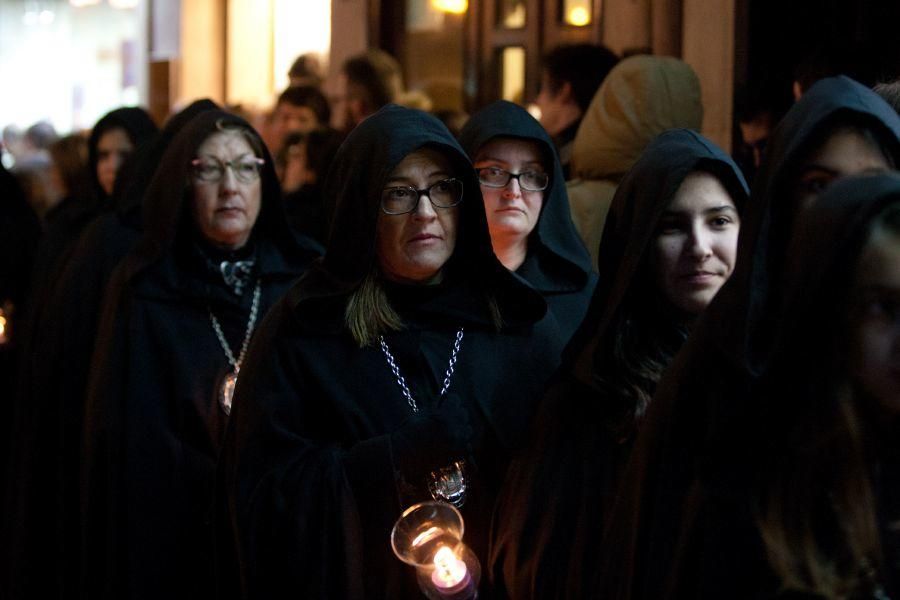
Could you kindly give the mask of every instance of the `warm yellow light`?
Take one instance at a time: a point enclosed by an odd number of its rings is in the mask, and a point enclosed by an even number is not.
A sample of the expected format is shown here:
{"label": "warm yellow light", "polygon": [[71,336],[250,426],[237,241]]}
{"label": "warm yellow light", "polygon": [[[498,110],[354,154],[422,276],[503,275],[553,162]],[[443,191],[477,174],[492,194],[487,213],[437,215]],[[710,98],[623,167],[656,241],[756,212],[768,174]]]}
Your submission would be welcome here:
{"label": "warm yellow light", "polygon": [[577,6],[570,10],[567,16],[567,22],[572,25],[581,27],[589,24],[591,19],[588,11],[585,7]]}
{"label": "warm yellow light", "polygon": [[466,13],[468,6],[468,0],[431,0],[432,7],[442,12],[461,15]]}
{"label": "warm yellow light", "polygon": [[436,553],[434,557],[435,570],[432,576],[432,581],[438,588],[443,589],[450,588],[459,584],[465,579],[467,572],[466,564],[462,560],[458,559],[451,548],[443,546]]}

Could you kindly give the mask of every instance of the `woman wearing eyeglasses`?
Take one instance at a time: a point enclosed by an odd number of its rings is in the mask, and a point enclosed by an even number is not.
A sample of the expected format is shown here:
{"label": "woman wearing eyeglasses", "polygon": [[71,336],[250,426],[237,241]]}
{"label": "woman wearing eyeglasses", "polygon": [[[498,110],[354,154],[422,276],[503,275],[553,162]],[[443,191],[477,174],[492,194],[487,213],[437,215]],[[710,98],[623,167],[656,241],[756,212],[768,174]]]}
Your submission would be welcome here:
{"label": "woman wearing eyeglasses", "polygon": [[219,571],[242,581],[222,587],[248,598],[420,598],[415,571],[395,557],[390,546],[391,528],[404,509],[416,502],[438,498],[458,505],[465,520],[464,542],[484,561],[491,513],[511,451],[527,430],[537,397],[549,375],[546,339],[536,325],[547,308],[540,296],[512,274],[493,255],[477,179],[465,154],[441,122],[419,111],[389,105],[360,124],[342,144],[325,187],[337,208],[327,252],[271,312],[254,341],[241,374],[220,466],[222,517],[218,528]]}
{"label": "woman wearing eyeglasses", "polygon": [[478,175],[494,252],[504,266],[522,277],[543,295],[549,306],[547,324],[557,328],[555,354],[559,353],[583,320],[597,279],[591,267],[590,257],[572,222],[562,169],[552,141],[541,125],[522,108],[510,102],[499,101],[472,115],[460,135],[460,141],[473,161]]}
{"label": "woman wearing eyeglasses", "polygon": [[93,361],[86,409],[84,462],[82,472],[84,598],[209,598],[214,591],[211,519],[215,465],[231,406],[231,397],[250,339],[266,311],[321,251],[315,243],[294,237],[283,216],[279,186],[270,158],[256,132],[243,120],[215,109],[198,115],[183,128],[166,151],[145,196],[144,235],[116,270],[108,287]]}

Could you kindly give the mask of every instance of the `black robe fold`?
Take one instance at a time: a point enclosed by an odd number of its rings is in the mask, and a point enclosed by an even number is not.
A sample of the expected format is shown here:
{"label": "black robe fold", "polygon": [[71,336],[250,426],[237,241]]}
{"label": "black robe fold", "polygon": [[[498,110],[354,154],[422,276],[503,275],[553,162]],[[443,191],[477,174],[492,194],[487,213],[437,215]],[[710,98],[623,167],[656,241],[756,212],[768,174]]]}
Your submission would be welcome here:
{"label": "black robe fold", "polygon": [[867,88],[844,76],[823,79],[812,87],[788,113],[774,132],[742,221],[735,272],[693,327],[691,336],[662,379],[644,421],[616,505],[611,516],[605,551],[598,574],[600,594],[609,599],[657,599],[669,597],[672,567],[691,554],[683,532],[699,504],[689,492],[695,488],[696,478],[720,477],[729,472],[728,453],[720,451],[730,442],[710,437],[726,422],[739,423],[742,416],[737,407],[748,406],[743,397],[765,369],[777,325],[772,316],[786,284],[784,268],[796,207],[792,205],[790,185],[804,156],[829,129],[843,123],[860,124],[875,132],[886,144],[885,150],[896,165],[900,156],[900,119],[887,103]]}
{"label": "black robe fold", "polygon": [[[499,597],[540,599],[594,597],[591,581],[599,564],[604,524],[612,508],[618,484],[633,443],[633,434],[619,427],[626,401],[598,383],[600,361],[610,357],[622,319],[630,318],[629,305],[660,293],[648,283],[649,260],[660,219],[680,185],[689,174],[699,169],[714,175],[728,192],[739,212],[746,206],[748,190],[738,167],[727,154],[696,132],[678,128],[655,138],[619,185],[606,222],[599,254],[600,280],[592,301],[590,313],[570,346],[569,353],[580,347],[580,357],[566,364],[545,397],[528,452],[513,461],[497,507],[491,541],[490,570]],[[675,341],[658,342],[663,348],[682,342],[684,333],[665,320],[650,324],[657,338],[669,334]]]}
{"label": "black robe fold", "polygon": [[63,597],[78,583],[79,513],[78,478],[85,391],[104,291],[114,268],[140,237],[140,200],[168,145],[176,133],[199,112],[216,108],[212,101],[197,101],[172,118],[156,138],[135,150],[118,176],[113,203],[87,226],[55,280],[53,294],[46,300],[41,319],[32,332],[33,342],[27,365],[20,370],[19,415],[14,439],[13,478],[8,489],[8,517],[12,521],[8,539],[12,548],[12,591],[21,596]]}
{"label": "black robe fold", "polygon": [[543,203],[539,219],[528,240],[529,245],[526,259],[516,272],[543,295],[548,304],[547,321],[556,321],[559,331],[557,343],[560,353],[583,320],[592,294],[597,283],[597,276],[591,265],[591,259],[572,221],[562,168],[552,140],[540,124],[522,107],[507,101],[498,101],[474,114],[467,122],[459,136],[461,144],[473,161],[481,147],[497,137],[511,137],[538,143],[551,182],[543,194]]}
{"label": "black robe fold", "polygon": [[86,409],[82,477],[82,592],[83,597],[172,598],[210,597],[214,591],[211,518],[215,465],[227,418],[218,401],[218,391],[231,366],[211,324],[210,312],[217,318],[234,355],[238,356],[249,318],[255,279],[261,283],[258,321],[320,251],[314,242],[294,236],[285,223],[277,179],[268,153],[261,177],[261,209],[249,242],[233,258],[256,259],[252,278],[240,297],[234,294],[217,271],[222,252],[205,249],[186,206],[191,200],[183,182],[189,181],[190,162],[200,144],[224,122],[250,127],[238,117],[212,109],[194,117],[175,138],[166,151],[144,199],[144,232],[137,244],[114,271],[106,295],[91,370]]}
{"label": "black robe fold", "polygon": [[[428,145],[448,157],[464,186],[455,252],[444,269],[444,282],[430,289],[387,284],[388,297],[404,321],[404,329],[384,336],[415,398],[424,408],[436,402],[456,332],[464,326],[464,335],[449,390],[461,399],[475,430],[472,455],[466,458],[471,483],[462,513],[466,523],[464,540],[484,563],[491,510],[509,457],[528,431],[537,399],[549,374],[547,353],[553,342],[547,332],[534,326],[547,310],[539,295],[502,267],[491,250],[477,179],[461,149],[439,121],[420,112],[389,105],[352,131],[339,153],[327,186],[337,204],[335,222],[325,259],[313,267],[269,314],[252,346],[239,385],[219,469],[220,512],[217,545],[222,596],[237,596],[240,590],[226,577],[240,574],[243,598],[419,598],[414,570],[392,555],[389,537],[393,523],[411,502],[428,499],[423,482],[407,482],[401,476],[390,437],[412,414],[379,346],[359,347],[344,324],[345,301],[375,262],[375,227],[383,185],[392,169],[408,154]],[[506,325],[497,332],[484,297],[491,292]]]}

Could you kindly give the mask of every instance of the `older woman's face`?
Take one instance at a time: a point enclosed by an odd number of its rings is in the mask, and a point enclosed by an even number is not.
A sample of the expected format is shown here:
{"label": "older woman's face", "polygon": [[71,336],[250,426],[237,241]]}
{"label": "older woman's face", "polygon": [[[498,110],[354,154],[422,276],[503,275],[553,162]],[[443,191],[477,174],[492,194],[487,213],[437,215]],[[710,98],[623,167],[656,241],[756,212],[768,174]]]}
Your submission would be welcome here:
{"label": "older woman's face", "polygon": [[243,246],[249,238],[260,211],[261,203],[261,189],[259,160],[247,140],[238,132],[217,132],[208,137],[199,148],[193,169],[192,185],[194,194],[193,203],[193,217],[200,232],[207,241],[216,246],[226,249],[237,249]]}
{"label": "older woman's face", "polygon": [[[389,215],[380,210],[376,228],[376,249],[378,265],[386,278],[393,281],[409,283],[429,283],[439,281],[442,269],[454,251],[456,240],[459,215],[459,206],[440,208],[433,205],[428,195],[423,193],[419,197],[419,201],[413,212],[397,215]],[[429,149],[422,149],[407,155],[390,174],[384,185],[384,189],[400,186],[412,187],[418,190],[424,190],[436,183],[453,176],[453,171],[448,160],[439,152]]]}

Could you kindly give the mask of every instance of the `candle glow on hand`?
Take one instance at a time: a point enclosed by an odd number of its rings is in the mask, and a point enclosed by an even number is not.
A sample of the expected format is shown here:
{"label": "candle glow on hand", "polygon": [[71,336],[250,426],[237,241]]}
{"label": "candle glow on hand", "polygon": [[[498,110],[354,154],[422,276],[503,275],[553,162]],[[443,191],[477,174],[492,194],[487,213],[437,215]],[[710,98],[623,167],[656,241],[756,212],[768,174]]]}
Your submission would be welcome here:
{"label": "candle glow on hand", "polygon": [[457,585],[465,579],[467,572],[467,568],[465,562],[457,558],[450,547],[442,546],[436,553],[434,557],[435,570],[432,576],[432,582],[439,588],[449,588]]}

